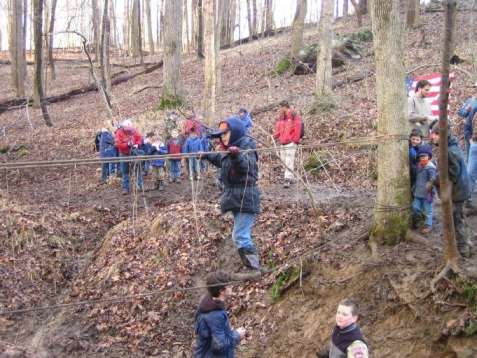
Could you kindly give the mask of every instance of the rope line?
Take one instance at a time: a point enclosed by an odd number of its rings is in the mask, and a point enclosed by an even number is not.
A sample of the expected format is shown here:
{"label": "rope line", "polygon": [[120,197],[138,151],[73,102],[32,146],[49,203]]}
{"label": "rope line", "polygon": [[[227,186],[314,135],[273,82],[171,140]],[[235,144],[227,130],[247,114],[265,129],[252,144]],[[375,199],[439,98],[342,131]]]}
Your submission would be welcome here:
{"label": "rope line", "polygon": [[[13,169],[51,167],[77,165],[88,165],[109,163],[132,162],[137,162],[164,159],[200,158],[209,154],[225,154],[229,151],[210,151],[206,152],[173,154],[153,155],[129,156],[102,158],[71,159],[38,161],[12,162],[0,163],[0,169]],[[298,145],[296,149],[314,149],[327,148],[342,145],[353,145],[366,144],[373,145],[377,144],[382,140],[386,140],[390,138],[394,138],[401,141],[408,140],[408,136],[398,135],[389,135],[387,136],[381,136],[370,138],[361,138],[353,140],[346,140],[342,141],[318,144]],[[252,149],[240,150],[240,153],[257,152],[274,152],[278,149],[275,146]],[[279,150],[290,150],[293,148],[286,148],[278,147]]]}

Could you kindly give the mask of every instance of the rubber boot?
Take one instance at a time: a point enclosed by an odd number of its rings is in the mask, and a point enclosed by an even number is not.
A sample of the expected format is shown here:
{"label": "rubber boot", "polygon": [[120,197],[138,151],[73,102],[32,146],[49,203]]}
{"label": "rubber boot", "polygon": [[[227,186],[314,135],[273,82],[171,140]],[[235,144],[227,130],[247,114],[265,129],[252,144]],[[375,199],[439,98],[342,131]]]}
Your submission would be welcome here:
{"label": "rubber boot", "polygon": [[241,281],[251,281],[260,279],[261,273],[259,263],[259,258],[255,250],[251,249],[240,248],[238,251],[242,262],[247,269],[248,270],[240,272],[232,275],[234,280]]}

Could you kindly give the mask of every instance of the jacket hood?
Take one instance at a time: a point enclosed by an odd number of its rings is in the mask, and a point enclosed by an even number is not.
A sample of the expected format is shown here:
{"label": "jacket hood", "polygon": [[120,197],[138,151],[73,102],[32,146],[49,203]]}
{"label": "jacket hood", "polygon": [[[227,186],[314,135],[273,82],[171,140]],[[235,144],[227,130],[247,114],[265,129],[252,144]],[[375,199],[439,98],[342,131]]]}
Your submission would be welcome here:
{"label": "jacket hood", "polygon": [[202,299],[199,305],[198,311],[201,313],[206,313],[219,310],[223,310],[225,309],[224,302],[222,301],[215,300],[208,294],[202,298]]}
{"label": "jacket hood", "polygon": [[428,145],[423,145],[421,146],[420,146],[417,153],[417,157],[419,157],[424,154],[429,156],[429,158],[432,158],[432,148]]}
{"label": "jacket hood", "polygon": [[245,136],[246,132],[245,126],[241,120],[236,116],[232,116],[225,120],[226,124],[227,123],[231,133],[229,142],[229,146],[232,146],[236,144],[241,138]]}

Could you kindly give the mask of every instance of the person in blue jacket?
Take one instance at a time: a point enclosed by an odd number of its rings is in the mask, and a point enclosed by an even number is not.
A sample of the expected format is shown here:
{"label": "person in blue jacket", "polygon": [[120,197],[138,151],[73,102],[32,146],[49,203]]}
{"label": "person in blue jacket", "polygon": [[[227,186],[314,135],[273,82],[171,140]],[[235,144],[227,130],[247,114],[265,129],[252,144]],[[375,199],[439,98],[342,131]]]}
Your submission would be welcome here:
{"label": "person in blue jacket", "polygon": [[[199,155],[200,152],[203,152],[203,146],[202,139],[196,131],[196,130],[193,126],[190,130],[190,133],[184,144],[183,149],[183,153],[190,153],[188,154],[196,153]],[[200,163],[198,157],[188,157],[189,172],[189,176],[191,181],[195,179],[196,180],[200,180]]]}
{"label": "person in blue jacket", "polygon": [[250,113],[244,108],[240,108],[238,114],[239,117],[242,121],[245,127],[246,134],[250,134],[251,129],[253,125],[252,119]]}
{"label": "person in blue jacket", "polygon": [[[150,166],[151,166],[155,184],[154,189],[158,189],[160,191],[164,191],[164,182],[165,174],[164,170],[165,164],[165,159],[155,159],[150,161]],[[151,142],[150,151],[146,154],[151,155],[163,155],[168,154],[168,150],[166,145],[158,138],[154,137],[152,144]]]}
{"label": "person in blue jacket", "polygon": [[[114,145],[114,137],[112,133],[106,128],[102,128],[99,140],[99,154],[100,158],[109,158],[117,156],[117,151]],[[114,170],[115,164],[107,162],[102,164],[101,183],[106,183],[109,177],[114,174]]]}
{"label": "person in blue jacket", "polygon": [[223,147],[229,153],[211,153],[204,156],[213,164],[220,169],[220,175],[224,188],[221,198],[221,209],[222,213],[232,212],[234,219],[234,225],[232,235],[233,240],[243,264],[252,271],[249,278],[254,279],[260,276],[259,256],[251,234],[252,228],[255,222],[256,215],[260,212],[260,193],[257,185],[258,175],[258,155],[256,151],[256,144],[254,140],[245,134],[245,127],[242,121],[235,117],[231,117],[219,124],[219,131],[211,135],[219,138]]}
{"label": "person in blue jacket", "polygon": [[208,274],[206,281],[207,289],[208,293],[202,297],[195,316],[195,320],[196,346],[194,352],[194,358],[212,358],[216,357],[227,358],[233,358],[236,347],[245,336],[246,331],[243,327],[233,330],[230,325],[228,315],[225,309],[225,299],[232,294],[232,289],[230,285],[231,277],[227,273],[220,271]]}
{"label": "person in blue jacket", "polygon": [[474,129],[473,126],[473,119],[477,111],[477,96],[474,96],[467,99],[462,106],[457,112],[459,116],[465,119],[464,126],[464,137],[466,153],[466,158],[468,162],[470,150],[470,139],[472,138]]}

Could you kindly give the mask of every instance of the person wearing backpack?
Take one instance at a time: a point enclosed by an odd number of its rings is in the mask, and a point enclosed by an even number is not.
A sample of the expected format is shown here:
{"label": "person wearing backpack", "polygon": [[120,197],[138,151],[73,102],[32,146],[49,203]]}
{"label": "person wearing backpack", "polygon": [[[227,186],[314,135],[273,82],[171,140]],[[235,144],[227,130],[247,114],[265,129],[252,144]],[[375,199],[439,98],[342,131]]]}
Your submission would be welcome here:
{"label": "person wearing backpack", "polygon": [[279,157],[285,166],[284,179],[284,187],[289,188],[291,183],[295,180],[294,171],[294,165],[297,146],[300,142],[304,134],[304,129],[301,117],[298,112],[291,108],[287,101],[282,101],[280,104],[279,116],[276,122],[274,138],[279,141],[281,148],[279,152]]}

